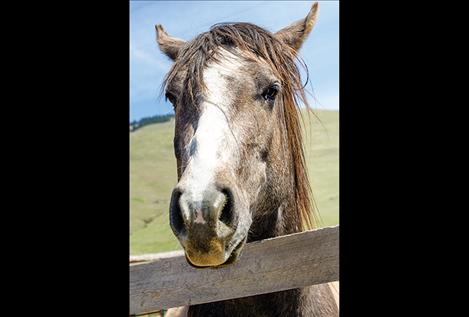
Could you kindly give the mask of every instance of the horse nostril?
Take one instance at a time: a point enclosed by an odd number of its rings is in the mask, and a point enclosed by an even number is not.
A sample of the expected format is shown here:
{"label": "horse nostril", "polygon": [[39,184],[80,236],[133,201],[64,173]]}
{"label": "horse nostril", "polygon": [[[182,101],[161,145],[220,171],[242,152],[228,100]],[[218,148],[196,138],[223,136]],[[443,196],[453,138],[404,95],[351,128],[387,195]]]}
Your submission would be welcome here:
{"label": "horse nostril", "polygon": [[171,199],[170,208],[170,223],[175,235],[179,235],[181,233],[185,230],[184,225],[184,220],[182,216],[182,212],[180,204],[180,198],[182,194],[182,193],[179,189],[175,189],[173,192]]}
{"label": "horse nostril", "polygon": [[234,204],[232,192],[228,189],[226,188],[220,191],[225,195],[225,200],[224,205],[220,213],[219,220],[228,226],[231,227],[234,221]]}

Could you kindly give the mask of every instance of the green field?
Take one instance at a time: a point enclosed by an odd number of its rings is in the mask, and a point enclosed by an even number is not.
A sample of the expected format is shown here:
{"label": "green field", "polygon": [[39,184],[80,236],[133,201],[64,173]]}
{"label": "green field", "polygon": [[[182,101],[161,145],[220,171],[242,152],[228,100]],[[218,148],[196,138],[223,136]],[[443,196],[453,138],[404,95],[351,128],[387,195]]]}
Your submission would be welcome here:
{"label": "green field", "polygon": [[[172,189],[177,182],[176,167],[172,143],[174,132],[174,119],[169,122],[149,125],[131,133],[130,172],[130,248],[131,254],[153,253],[180,249],[179,244],[173,235],[169,225],[169,200]],[[334,225],[339,223],[339,139],[339,111],[315,111],[317,118],[313,115],[305,116],[305,141],[306,155],[310,179],[314,197],[323,222],[322,226]]]}

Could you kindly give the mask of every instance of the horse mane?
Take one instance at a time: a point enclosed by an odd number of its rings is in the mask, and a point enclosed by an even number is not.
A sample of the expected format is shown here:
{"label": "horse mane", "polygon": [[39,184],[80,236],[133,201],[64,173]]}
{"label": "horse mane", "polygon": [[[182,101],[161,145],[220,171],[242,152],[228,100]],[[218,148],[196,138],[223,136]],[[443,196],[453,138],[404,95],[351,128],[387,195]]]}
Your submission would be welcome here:
{"label": "horse mane", "polygon": [[[221,46],[234,54],[246,53],[254,58],[261,58],[271,67],[282,82],[283,96],[283,119],[285,127],[287,145],[291,158],[294,186],[295,200],[293,204],[297,211],[298,227],[300,231],[311,229],[317,226],[319,217],[313,205],[312,193],[307,173],[300,122],[300,102],[310,109],[301,80],[300,73],[297,62],[308,72],[303,60],[299,59],[295,50],[278,39],[270,32],[251,23],[221,23],[211,27],[209,31],[199,35],[193,40],[185,44],[178,53],[178,57],[163,82],[162,89],[167,89],[174,80],[182,80],[184,90],[180,93],[185,105],[197,106],[200,92],[206,88],[203,81],[203,71],[209,61],[217,61],[216,49]],[[176,78],[182,72],[186,74],[184,78]]]}

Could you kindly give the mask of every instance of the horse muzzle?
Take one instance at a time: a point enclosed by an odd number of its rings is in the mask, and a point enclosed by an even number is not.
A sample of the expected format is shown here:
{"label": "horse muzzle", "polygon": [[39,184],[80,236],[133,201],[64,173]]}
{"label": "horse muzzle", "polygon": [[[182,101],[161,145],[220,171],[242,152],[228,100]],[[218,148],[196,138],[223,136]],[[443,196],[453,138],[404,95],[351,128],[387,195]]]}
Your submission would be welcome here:
{"label": "horse muzzle", "polygon": [[195,193],[186,189],[179,184],[173,191],[170,206],[170,224],[173,232],[180,242],[185,251],[188,262],[194,266],[198,267],[217,266],[224,264],[231,258],[233,252],[247,234],[247,229],[246,234],[241,234],[240,230],[238,213],[235,212],[236,203],[233,192],[229,188],[225,187],[210,186],[202,192]]}

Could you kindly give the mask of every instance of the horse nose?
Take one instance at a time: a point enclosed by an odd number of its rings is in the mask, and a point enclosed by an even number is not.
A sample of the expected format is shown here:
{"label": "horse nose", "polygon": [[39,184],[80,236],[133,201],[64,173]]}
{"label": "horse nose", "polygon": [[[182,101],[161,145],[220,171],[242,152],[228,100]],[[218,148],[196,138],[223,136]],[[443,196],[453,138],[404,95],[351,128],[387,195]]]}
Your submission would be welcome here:
{"label": "horse nose", "polygon": [[225,262],[227,258],[230,245],[230,241],[235,232],[237,218],[234,212],[234,202],[232,192],[228,189],[219,190],[215,188],[207,189],[201,193],[196,194],[192,191],[177,187],[173,192],[171,200],[170,211],[170,225],[174,233],[184,248],[188,260],[192,265],[199,266],[212,266],[219,265]]}
{"label": "horse nose", "polygon": [[178,236],[185,234],[195,233],[195,231],[204,231],[208,234],[221,237],[224,234],[223,229],[232,229],[234,220],[233,205],[233,196],[230,190],[227,188],[220,190],[213,187],[205,190],[201,194],[195,195],[189,191],[184,190],[183,188],[177,187],[172,194],[170,208],[170,224],[175,235]]}

